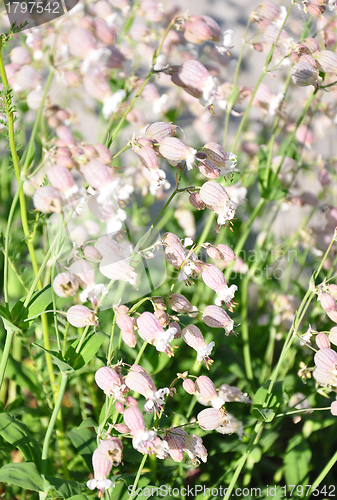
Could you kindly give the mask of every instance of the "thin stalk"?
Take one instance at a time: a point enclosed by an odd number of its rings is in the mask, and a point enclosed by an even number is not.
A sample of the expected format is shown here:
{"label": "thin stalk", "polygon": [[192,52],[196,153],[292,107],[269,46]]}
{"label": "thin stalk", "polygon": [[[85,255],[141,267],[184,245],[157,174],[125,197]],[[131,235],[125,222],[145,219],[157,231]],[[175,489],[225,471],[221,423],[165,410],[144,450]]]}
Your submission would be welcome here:
{"label": "thin stalk", "polygon": [[65,372],[61,372],[61,379],[60,386],[54,408],[53,412],[51,416],[44,440],[42,452],[42,462],[41,466],[42,472],[44,475],[46,471],[48,452],[49,446],[52,433],[54,428],[64,395],[67,383],[68,376]]}
{"label": "thin stalk", "polygon": [[[320,484],[325,478],[334,465],[336,464],[337,460],[337,450],[335,453],[326,465],[322,471],[317,478],[313,481],[313,485],[315,486],[319,486]],[[312,495],[313,491],[309,496],[308,498]]]}
{"label": "thin stalk", "polygon": [[25,174],[29,167],[29,163],[33,150],[35,137],[40,123],[43,111],[44,105],[45,100],[51,84],[54,74],[54,68],[51,68],[44,89],[44,93],[42,99],[33,127],[29,142],[23,156],[24,162],[22,170]]}
{"label": "thin stalk", "polygon": [[0,364],[0,390],[1,390],[2,385],[5,373],[7,363],[12,343],[14,335],[14,330],[7,330],[6,339],[4,348]]}
{"label": "thin stalk", "polygon": [[247,274],[244,279],[241,288],[241,335],[243,343],[243,355],[246,374],[248,380],[252,380],[254,378],[251,360],[249,340],[248,315],[248,306],[247,301],[249,278],[250,274]]}
{"label": "thin stalk", "polygon": [[146,453],[143,457],[143,458],[138,469],[136,477],[132,487],[132,490],[130,494],[131,497],[135,496],[136,489],[144,466],[148,456]]}
{"label": "thin stalk", "polygon": [[238,142],[242,131],[245,125],[255,96],[259,86],[268,71],[268,66],[272,58],[274,51],[279,39],[283,29],[289,16],[293,6],[293,4],[291,4],[288,10],[282,25],[279,31],[278,35],[269,52],[266,59],[266,64],[261,74],[260,75],[253,91],[249,102],[242,118],[237,132],[233,146],[231,149],[235,152],[237,147]]}
{"label": "thin stalk", "polygon": [[243,37],[240,51],[237,63],[233,81],[233,87],[231,97],[228,104],[226,111],[225,125],[224,129],[223,140],[223,148],[226,148],[227,139],[230,115],[235,103],[235,94],[237,90],[237,85],[239,73],[242,61],[243,54],[245,46],[246,38],[251,21],[249,17]]}
{"label": "thin stalk", "polygon": [[[261,198],[258,203],[255,207],[248,221],[245,225],[245,229],[234,250],[235,254],[238,255],[242,249],[250,232],[251,227],[255,219],[264,205],[267,203],[267,200]],[[232,270],[233,264],[232,266],[228,267],[225,274],[226,280],[228,281],[230,277]]]}
{"label": "thin stalk", "polygon": [[143,353],[144,353],[146,347],[148,343],[145,340],[140,350],[134,363],[135,364],[139,364],[139,362]]}

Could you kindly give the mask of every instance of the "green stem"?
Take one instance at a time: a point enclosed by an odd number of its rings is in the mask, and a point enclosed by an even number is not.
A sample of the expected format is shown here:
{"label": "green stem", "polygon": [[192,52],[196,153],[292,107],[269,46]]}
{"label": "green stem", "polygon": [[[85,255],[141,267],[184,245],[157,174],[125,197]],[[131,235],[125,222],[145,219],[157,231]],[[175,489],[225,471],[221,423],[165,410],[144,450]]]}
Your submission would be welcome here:
{"label": "green stem", "polygon": [[144,353],[146,347],[148,343],[145,340],[140,350],[134,363],[135,364],[139,364],[139,362],[143,353]]}
{"label": "green stem", "polygon": [[64,395],[67,383],[68,376],[65,372],[61,372],[61,381],[60,386],[54,408],[53,412],[51,416],[44,440],[42,452],[42,463],[41,465],[43,475],[46,473],[47,459],[48,455],[48,451],[51,437],[57,418],[61,405]]}
{"label": "green stem", "polygon": [[237,145],[239,141],[241,133],[245,125],[248,118],[251,107],[258,88],[264,77],[268,71],[268,66],[272,58],[274,51],[279,39],[283,29],[289,16],[293,6],[293,4],[291,4],[288,10],[282,25],[279,31],[278,35],[269,52],[266,59],[266,63],[262,73],[261,73],[253,91],[249,102],[240,123],[235,139],[232,149],[235,152],[237,148]]}
{"label": "green stem", "polygon": [[[255,219],[264,205],[268,202],[266,200],[262,198],[261,197],[258,203],[255,207],[248,221],[245,225],[245,229],[234,250],[235,254],[238,256],[242,249],[250,232],[251,227]],[[229,280],[232,270],[233,265],[232,265],[227,268],[225,275],[227,281]]]}
{"label": "green stem", "polygon": [[249,340],[248,315],[248,306],[247,301],[249,278],[249,274],[247,274],[244,279],[241,289],[241,335],[243,343],[243,354],[245,369],[248,380],[252,380],[254,378],[251,360]]}
{"label": "green stem", "polygon": [[[325,478],[334,465],[336,464],[337,460],[337,450],[335,453],[326,465],[322,471],[317,478],[313,481],[313,485],[315,486],[319,486],[320,484]],[[311,492],[311,494],[308,498],[313,494]]]}
{"label": "green stem", "polygon": [[148,456],[146,453],[143,457],[143,458],[138,469],[137,474],[135,480],[133,484],[132,490],[130,495],[131,497],[135,496],[136,489],[144,466]]}
{"label": "green stem", "polygon": [[24,174],[28,169],[34,146],[34,142],[37,131],[40,124],[41,119],[43,111],[44,103],[52,81],[54,74],[54,68],[51,68],[46,82],[43,96],[33,127],[29,142],[27,148],[26,148],[23,156],[24,162],[22,170]]}
{"label": "green stem", "polygon": [[14,335],[15,332],[12,330],[7,330],[6,339],[4,349],[1,360],[0,367],[0,391],[1,389],[5,373],[7,363]]}
{"label": "green stem", "polygon": [[251,20],[250,21],[250,17],[246,26],[246,29],[243,36],[241,48],[238,59],[234,76],[233,83],[233,87],[229,102],[226,111],[225,125],[224,129],[223,142],[223,147],[226,148],[227,139],[230,115],[235,103],[235,96],[237,92],[237,85],[239,73],[242,61],[243,54],[245,46],[246,38],[250,24]]}

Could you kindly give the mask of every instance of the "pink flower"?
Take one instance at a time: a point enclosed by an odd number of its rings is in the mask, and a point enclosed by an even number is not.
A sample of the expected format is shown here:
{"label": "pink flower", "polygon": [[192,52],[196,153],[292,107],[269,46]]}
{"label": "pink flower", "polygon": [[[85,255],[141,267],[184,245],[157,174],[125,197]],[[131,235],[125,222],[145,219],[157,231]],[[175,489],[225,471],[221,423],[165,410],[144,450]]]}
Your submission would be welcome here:
{"label": "pink flower", "polygon": [[144,406],[144,411],[148,413],[152,413],[154,409],[157,412],[162,410],[162,406],[165,401],[165,396],[170,393],[168,388],[164,388],[157,390],[155,385],[151,377],[145,372],[136,372],[131,369],[125,379],[125,383],[128,388],[142,395],[146,398],[146,403]]}
{"label": "pink flower", "polygon": [[158,318],[153,314],[149,312],[144,312],[137,320],[138,332],[141,338],[147,342],[150,343],[156,347],[157,351],[161,352],[165,352],[167,355],[172,356],[173,352],[170,344],[178,330],[174,327],[170,327],[165,331]]}
{"label": "pink flower", "polygon": [[80,305],[76,305],[69,308],[67,312],[67,319],[70,324],[75,327],[80,328],[85,327],[90,325],[97,326],[98,322],[94,311],[89,309],[85,306]]}
{"label": "pink flower", "polygon": [[125,423],[130,430],[130,433],[133,437],[132,442],[133,448],[143,454],[155,454],[158,458],[163,459],[168,457],[168,446],[166,442],[161,440],[157,435],[155,431],[147,431],[145,427],[144,419],[141,411],[136,407],[132,407],[125,410],[123,415]]}
{"label": "pink flower", "polygon": [[197,419],[200,427],[204,430],[214,430],[221,426],[225,426],[228,424],[228,420],[227,415],[223,409],[206,408],[208,409],[203,410],[197,415]]}
{"label": "pink flower", "polygon": [[220,397],[218,395],[214,384],[210,378],[206,376],[201,376],[197,378],[195,383],[197,396],[198,396],[198,402],[206,406],[210,405],[216,409],[220,409],[224,404],[224,400]]}
{"label": "pink flower", "polygon": [[87,487],[91,490],[96,488],[102,493],[104,489],[108,489],[109,487],[114,486],[113,482],[107,478],[111,471],[112,466],[118,466],[122,459],[122,453],[123,447],[122,443],[118,438],[110,437],[109,439],[103,440],[93,454],[92,460],[94,472],[94,479],[89,480],[87,483]]}
{"label": "pink flower", "polygon": [[209,264],[204,267],[202,274],[202,278],[204,282],[208,287],[212,289],[217,293],[218,297],[215,301],[216,306],[221,306],[224,302],[228,307],[228,303],[230,305],[229,309],[231,309],[231,302],[237,289],[237,285],[232,285],[228,287],[225,277],[222,272],[215,266]]}
{"label": "pink flower", "polygon": [[122,402],[126,401],[125,400],[124,394],[128,391],[127,386],[122,382],[121,378],[117,372],[111,367],[106,366],[100,368],[95,374],[95,380],[98,386],[103,390],[106,395]]}
{"label": "pink flower", "polygon": [[185,343],[197,351],[197,361],[204,361],[206,368],[209,369],[209,365],[214,362],[209,357],[215,344],[214,340],[207,345],[201,332],[198,327],[194,325],[190,325],[182,330],[182,336]]}

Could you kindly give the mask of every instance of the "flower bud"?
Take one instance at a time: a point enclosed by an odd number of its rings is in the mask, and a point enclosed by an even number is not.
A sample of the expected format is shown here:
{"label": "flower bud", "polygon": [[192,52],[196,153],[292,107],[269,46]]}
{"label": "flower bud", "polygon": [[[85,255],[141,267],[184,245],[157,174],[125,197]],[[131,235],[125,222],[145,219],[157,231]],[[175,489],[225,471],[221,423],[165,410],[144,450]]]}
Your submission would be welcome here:
{"label": "flower bud", "polygon": [[228,421],[226,414],[223,410],[211,408],[208,408],[201,411],[197,416],[197,418],[200,428],[204,430],[213,430],[222,425],[227,425]]}
{"label": "flower bud", "polygon": [[116,411],[120,414],[123,414],[125,409],[124,404],[119,401],[116,401],[115,406]]}
{"label": "flower bud", "polygon": [[93,24],[96,38],[102,42],[107,45],[110,45],[115,43],[115,33],[113,29],[107,24],[107,22],[102,19],[98,18],[97,18],[93,20]]}
{"label": "flower bud", "polygon": [[131,431],[130,430],[125,424],[117,424],[113,425],[113,428],[122,434],[127,434]]}
{"label": "flower bud", "polygon": [[208,178],[213,179],[215,179],[219,177],[220,173],[220,171],[211,160],[206,159],[201,161],[197,164],[197,168],[201,174]]}
{"label": "flower bud", "polygon": [[205,284],[214,291],[218,291],[227,286],[227,283],[224,275],[222,271],[215,266],[211,264],[207,264],[204,268],[202,274],[202,278]]}
{"label": "flower bud", "polygon": [[182,294],[174,293],[168,299],[168,303],[170,307],[170,308],[179,313],[187,313],[192,311],[193,307],[186,297],[185,298]]}
{"label": "flower bud", "polygon": [[336,73],[337,71],[337,55],[336,53],[331,51],[332,50],[324,50],[320,52],[319,52],[316,57],[316,62],[318,67],[320,71],[327,73]]}
{"label": "flower bud", "polygon": [[190,379],[185,379],[182,384],[183,388],[188,394],[193,395],[196,391],[196,387],[194,382]]}
{"label": "flower bud", "polygon": [[215,207],[219,206],[225,202],[228,198],[227,192],[225,190],[222,186],[214,181],[209,181],[204,184],[201,188],[199,193],[202,200],[208,207]]}
{"label": "flower bud", "polygon": [[216,247],[210,246],[206,248],[206,250],[209,257],[213,259],[220,259],[221,257],[220,253]]}
{"label": "flower bud", "polygon": [[34,90],[39,85],[41,80],[41,76],[32,66],[28,65],[23,65],[16,73],[13,78],[12,86],[14,91],[20,92],[24,90]]}
{"label": "flower bud", "polygon": [[94,35],[88,30],[84,28],[78,26],[73,28],[69,31],[68,38],[68,44],[69,50],[72,56],[82,59],[89,55],[90,51],[96,48],[96,41]]}
{"label": "flower bud", "polygon": [[320,17],[325,11],[325,6],[319,6],[312,3],[310,3],[306,5],[306,10],[309,15],[316,17]]}
{"label": "flower bud", "polygon": [[206,41],[212,40],[213,35],[211,29],[201,18],[196,16],[191,16],[195,19],[185,23],[184,38],[189,42],[195,44],[200,44]]}
{"label": "flower bud", "polygon": [[123,416],[125,423],[129,429],[131,434],[136,434],[140,432],[145,430],[145,427],[143,415],[141,411],[136,407],[130,407],[125,410]]}
{"label": "flower bud", "polygon": [[331,405],[331,411],[332,415],[337,416],[337,401],[334,401]]}
{"label": "flower bud", "polygon": [[337,327],[332,327],[329,334],[329,340],[333,345],[337,346]]}
{"label": "flower bud", "polygon": [[75,275],[70,273],[59,273],[55,278],[53,282],[53,288],[55,293],[60,297],[67,297],[74,296],[78,290],[79,284],[77,279]]}
{"label": "flower bud", "polygon": [[115,389],[121,385],[121,381],[119,376],[115,370],[110,367],[106,366],[100,368],[95,374],[95,380],[98,387],[103,390],[105,394],[109,396],[113,396],[115,392]]}
{"label": "flower bud", "polygon": [[147,342],[152,343],[156,339],[158,332],[162,332],[163,328],[160,322],[155,315],[149,312],[143,312],[137,320],[138,332],[141,338]]}
{"label": "flower bud", "polygon": [[315,342],[319,349],[328,348],[330,348],[331,347],[330,342],[328,336],[324,333],[318,333],[320,334],[316,335]]}
{"label": "flower bud", "polygon": [[233,330],[234,322],[224,310],[217,306],[210,305],[206,307],[203,313],[202,318],[203,322],[208,326],[212,328],[224,328],[227,336]]}
{"label": "flower bud", "polygon": [[91,310],[85,306],[81,305],[76,305],[78,306],[73,306],[68,309],[67,314],[67,319],[70,324],[75,327],[80,328],[90,325],[96,326],[98,323],[97,318],[94,311]]}
{"label": "flower bud", "polygon": [[145,131],[146,136],[151,138],[155,140],[160,143],[161,141],[167,137],[170,137],[175,135],[177,126],[167,122],[155,122],[147,127]]}
{"label": "flower bud", "polygon": [[48,186],[39,187],[35,192],[33,196],[33,201],[35,209],[43,213],[48,213],[61,212],[62,208],[62,199],[60,194],[57,190],[52,187]]}
{"label": "flower bud", "polygon": [[127,396],[126,398],[126,402],[129,408],[130,407],[137,407],[138,405],[138,401],[134,398],[131,396]]}
{"label": "flower bud", "polygon": [[159,147],[159,153],[173,165],[175,166],[181,161],[186,160],[186,162],[188,169],[192,168],[195,158],[196,150],[185,145],[180,139],[173,137],[166,137],[160,142]]}
{"label": "flower bud", "polygon": [[337,353],[333,350],[329,348],[324,348],[322,349],[321,349],[315,354],[314,359],[315,364],[317,367],[327,371],[332,371],[336,369],[337,357]]}
{"label": "flower bud", "polygon": [[18,47],[14,47],[10,53],[10,58],[12,63],[17,64],[21,66],[26,64],[30,64],[31,60],[31,56],[29,51],[26,47],[16,46]]}
{"label": "flower bud", "polygon": [[183,84],[187,87],[193,88],[198,90],[202,93],[202,82],[210,77],[210,73],[203,64],[196,60],[192,59],[185,61],[179,69],[178,74],[179,74],[179,78]]}
{"label": "flower bud", "polygon": [[236,261],[236,256],[234,252],[231,248],[226,245],[222,244],[218,244],[216,248],[218,249],[221,255],[221,257],[220,258],[226,262],[233,262],[235,259]]}
{"label": "flower bud", "polygon": [[59,139],[68,145],[73,144],[75,144],[75,140],[71,132],[68,127],[64,125],[61,125],[56,128],[56,133]]}
{"label": "flower bud", "polygon": [[189,194],[189,201],[193,207],[194,207],[199,210],[203,210],[206,206],[206,205],[202,200],[199,193],[195,192]]}
{"label": "flower bud", "polygon": [[57,165],[48,169],[47,174],[48,179],[51,185],[63,193],[65,193],[75,186],[75,184],[72,175],[66,167]]}
{"label": "flower bud", "polygon": [[155,171],[159,170],[159,159],[156,153],[152,147],[150,146],[141,146],[143,147],[138,147],[136,151],[135,151],[143,165],[150,170]]}
{"label": "flower bud", "polygon": [[111,153],[108,148],[105,145],[97,143],[93,145],[98,154],[99,158],[100,161],[106,165],[107,165],[111,164],[113,157]]}
{"label": "flower bud", "polygon": [[194,325],[190,325],[182,330],[182,336],[185,343],[194,349],[197,353],[197,361],[204,361],[207,368],[213,361],[209,357],[214,346],[215,342],[211,342],[207,345],[201,332],[199,328]]}
{"label": "flower bud", "polygon": [[300,61],[294,65],[291,70],[291,77],[293,82],[297,85],[301,86],[305,86],[312,85],[317,88],[321,85],[322,79],[319,75],[317,69],[313,67],[310,63]]}
{"label": "flower bud", "polygon": [[322,307],[326,312],[337,311],[337,305],[336,301],[330,294],[326,292],[322,292],[319,297],[319,300]]}
{"label": "flower bud", "polygon": [[86,180],[93,188],[97,189],[101,189],[105,187],[105,186],[113,181],[112,170],[104,164],[98,159],[92,159],[86,164],[81,166],[81,172]]}
{"label": "flower bud", "polygon": [[268,0],[264,0],[259,6],[259,12],[262,17],[267,19],[271,21],[274,21],[280,16],[281,12],[277,5],[276,5],[272,2]]}

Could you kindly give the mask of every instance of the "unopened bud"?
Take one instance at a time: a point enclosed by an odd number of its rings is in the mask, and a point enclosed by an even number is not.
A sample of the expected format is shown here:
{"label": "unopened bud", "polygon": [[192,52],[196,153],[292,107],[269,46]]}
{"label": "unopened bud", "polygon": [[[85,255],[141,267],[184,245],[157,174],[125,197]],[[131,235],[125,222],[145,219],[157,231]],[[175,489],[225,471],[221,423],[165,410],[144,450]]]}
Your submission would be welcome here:
{"label": "unopened bud", "polygon": [[94,311],[91,310],[85,306],[81,305],[71,306],[67,312],[67,319],[70,324],[75,327],[80,328],[85,327],[91,325],[96,326],[98,323],[97,318]]}

